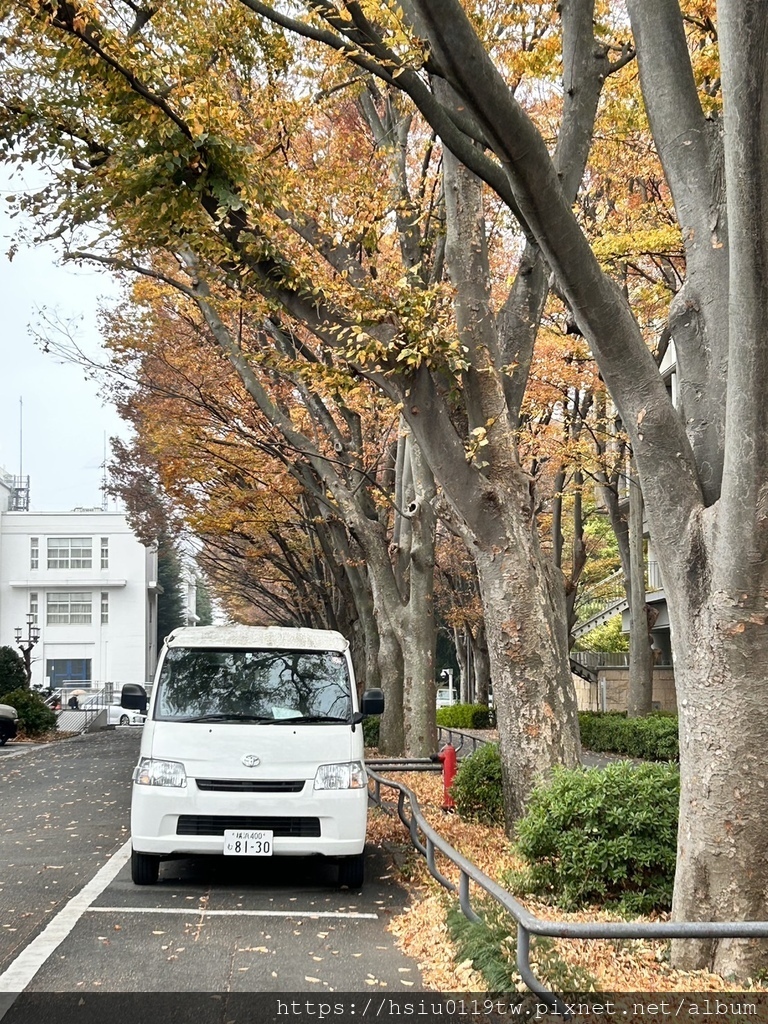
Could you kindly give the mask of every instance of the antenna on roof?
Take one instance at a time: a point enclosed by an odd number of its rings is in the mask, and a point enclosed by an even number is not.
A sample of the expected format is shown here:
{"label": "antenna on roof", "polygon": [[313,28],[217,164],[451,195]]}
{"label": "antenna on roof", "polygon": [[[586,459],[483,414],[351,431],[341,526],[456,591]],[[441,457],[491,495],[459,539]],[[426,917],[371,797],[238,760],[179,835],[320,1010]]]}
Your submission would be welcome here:
{"label": "antenna on roof", "polygon": [[24,478],[23,473],[23,400],[21,395],[19,401],[19,475],[13,479],[12,490],[9,505],[9,511],[29,511],[30,503],[29,477]]}
{"label": "antenna on roof", "polygon": [[107,464],[107,436],[105,431],[103,435],[103,444],[102,481],[101,485],[102,497],[101,510],[104,512],[108,511],[108,487]]}

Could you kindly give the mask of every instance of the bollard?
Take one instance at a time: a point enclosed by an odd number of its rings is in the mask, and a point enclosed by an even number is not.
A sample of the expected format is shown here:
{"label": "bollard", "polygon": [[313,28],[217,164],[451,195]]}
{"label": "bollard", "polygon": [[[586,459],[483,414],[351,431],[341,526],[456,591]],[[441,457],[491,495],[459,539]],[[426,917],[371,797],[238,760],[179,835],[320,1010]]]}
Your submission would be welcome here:
{"label": "bollard", "polygon": [[454,780],[457,769],[457,758],[456,749],[449,743],[443,747],[439,754],[433,756],[433,760],[440,761],[442,765],[444,792],[442,809],[445,811],[451,811],[455,810],[455,803],[450,793],[450,789]]}

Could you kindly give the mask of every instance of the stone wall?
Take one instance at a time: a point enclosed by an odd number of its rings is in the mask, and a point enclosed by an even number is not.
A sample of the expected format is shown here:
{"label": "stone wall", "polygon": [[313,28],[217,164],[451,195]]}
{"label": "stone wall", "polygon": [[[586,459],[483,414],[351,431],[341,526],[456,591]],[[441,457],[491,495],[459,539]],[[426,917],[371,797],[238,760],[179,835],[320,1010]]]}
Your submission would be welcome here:
{"label": "stone wall", "polygon": [[[579,710],[604,711],[627,711],[628,668],[619,667],[608,667],[598,670],[598,682],[590,682],[574,675],[574,680]],[[673,668],[656,668],[654,672],[653,694],[652,698],[655,709],[673,712],[677,711]]]}

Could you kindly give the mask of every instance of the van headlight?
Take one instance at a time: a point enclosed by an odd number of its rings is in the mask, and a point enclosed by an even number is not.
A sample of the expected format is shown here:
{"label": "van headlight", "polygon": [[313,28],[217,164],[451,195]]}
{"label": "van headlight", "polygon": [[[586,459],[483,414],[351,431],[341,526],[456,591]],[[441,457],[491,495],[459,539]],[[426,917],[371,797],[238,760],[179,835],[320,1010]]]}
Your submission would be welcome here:
{"label": "van headlight", "polygon": [[362,789],[367,787],[367,779],[365,769],[360,761],[321,765],[317,770],[314,782],[314,790],[329,790]]}
{"label": "van headlight", "polygon": [[181,788],[186,787],[186,776],[184,764],[179,762],[148,758],[141,758],[133,773],[132,779],[136,785],[171,787]]}

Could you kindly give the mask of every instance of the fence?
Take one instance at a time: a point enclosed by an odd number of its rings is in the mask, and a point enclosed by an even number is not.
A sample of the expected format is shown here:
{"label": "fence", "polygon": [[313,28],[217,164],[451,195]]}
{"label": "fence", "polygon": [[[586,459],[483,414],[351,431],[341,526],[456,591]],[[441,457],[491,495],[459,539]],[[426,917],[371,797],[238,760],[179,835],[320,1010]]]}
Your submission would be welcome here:
{"label": "fence", "polygon": [[[578,623],[582,623],[601,613],[609,606],[626,599],[625,577],[620,569],[597,583],[585,588],[579,596],[576,606]],[[659,564],[655,561],[646,563],[645,568],[645,587],[647,593],[657,592],[663,589]]]}

